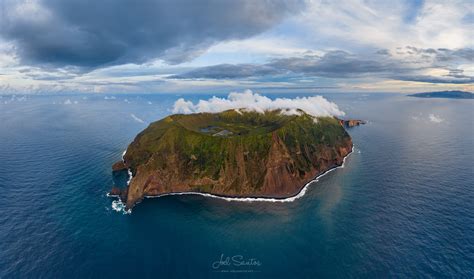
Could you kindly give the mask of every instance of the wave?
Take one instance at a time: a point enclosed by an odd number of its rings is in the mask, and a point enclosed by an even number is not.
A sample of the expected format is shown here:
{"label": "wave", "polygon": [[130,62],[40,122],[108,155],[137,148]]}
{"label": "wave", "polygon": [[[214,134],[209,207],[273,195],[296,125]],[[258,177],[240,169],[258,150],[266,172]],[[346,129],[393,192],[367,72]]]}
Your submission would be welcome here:
{"label": "wave", "polygon": [[122,212],[124,214],[131,214],[131,210],[130,209],[126,210],[126,206],[119,197],[117,200],[112,201],[112,209],[117,212]]}
{"label": "wave", "polygon": [[[346,159],[354,152],[354,147],[353,145],[351,151],[343,158],[343,162],[340,166],[336,166],[322,173],[306,184],[296,195],[286,198],[274,198],[252,197],[243,198],[235,197],[228,197],[211,194],[207,193],[193,192],[182,192],[168,193],[159,195],[149,196],[144,197],[150,199],[154,198],[158,198],[166,196],[191,195],[197,195],[205,197],[220,199],[230,202],[293,202],[305,195],[308,188],[312,183],[318,182],[320,178],[329,173],[339,168],[345,168]],[[126,210],[125,204],[119,199],[112,202],[112,207],[114,211],[121,212],[124,214],[131,214],[132,210],[130,209]],[[127,184],[128,186],[132,178],[132,174],[129,168],[128,170],[129,174],[129,179]],[[126,149],[123,153],[122,158],[126,153]]]}
{"label": "wave", "polygon": [[[109,197],[113,198],[117,198],[117,200],[112,201],[112,209],[117,212],[121,212],[124,214],[131,214],[131,209],[126,210],[126,206],[122,201],[119,195],[112,195],[109,193],[107,193],[106,196]],[[128,175],[129,177],[127,182],[127,186],[129,185],[133,177],[133,175],[130,169],[131,168],[127,168]],[[124,163],[124,157],[128,149],[127,149],[123,151],[122,156],[122,160]]]}
{"label": "wave", "polygon": [[[127,182],[127,186],[129,185],[133,177],[133,173],[131,172],[130,168],[127,168],[127,172],[129,177]],[[125,161],[124,157],[128,149],[126,149],[122,154],[122,161],[125,162]]]}

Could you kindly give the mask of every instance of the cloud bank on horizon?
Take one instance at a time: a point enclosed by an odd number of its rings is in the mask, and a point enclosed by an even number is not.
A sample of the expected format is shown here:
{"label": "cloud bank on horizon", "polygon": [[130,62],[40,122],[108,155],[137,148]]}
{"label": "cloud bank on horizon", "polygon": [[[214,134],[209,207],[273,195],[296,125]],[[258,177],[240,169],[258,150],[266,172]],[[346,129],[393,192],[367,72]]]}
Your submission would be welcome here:
{"label": "cloud bank on horizon", "polygon": [[220,98],[215,96],[207,100],[199,100],[196,104],[191,101],[187,101],[183,98],[178,99],[174,104],[172,112],[186,114],[204,112],[209,112],[213,113],[233,109],[240,109],[262,113],[266,111],[277,110],[281,110],[285,114],[301,114],[297,110],[302,110],[315,117],[322,116],[343,116],[346,114],[334,103],[329,101],[321,96],[286,98],[281,98],[271,99],[257,93],[253,93],[250,89],[243,92],[232,92],[225,98]]}
{"label": "cloud bank on horizon", "polygon": [[242,88],[271,91],[303,91],[314,92],[322,89],[332,92],[362,91],[379,92],[420,92],[452,89],[474,91],[474,7],[471,0],[444,1],[440,0],[386,1],[347,0],[341,1],[284,0],[264,1],[242,0],[179,0],[175,1],[157,0],[134,2],[123,0],[109,1],[57,0],[2,0],[0,6],[0,94],[17,93],[108,93],[211,92],[227,92]]}

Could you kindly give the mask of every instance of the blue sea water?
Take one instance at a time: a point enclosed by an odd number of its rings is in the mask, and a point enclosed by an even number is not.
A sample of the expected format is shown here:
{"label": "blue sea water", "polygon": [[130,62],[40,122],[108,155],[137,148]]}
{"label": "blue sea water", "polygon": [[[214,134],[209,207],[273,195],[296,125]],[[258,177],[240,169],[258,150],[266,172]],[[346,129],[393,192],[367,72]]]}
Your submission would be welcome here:
{"label": "blue sea water", "polygon": [[[473,100],[419,99],[397,94],[325,94],[326,98],[337,103],[347,116],[369,120],[369,124],[349,130],[356,147],[344,167],[331,172],[309,186],[305,196],[291,203],[233,202],[199,196],[170,196],[142,201],[129,216],[111,209],[112,200],[105,196],[113,182],[111,166],[121,155],[135,135],[153,121],[166,116],[175,100],[180,97],[194,100],[211,97],[207,95],[163,95],[97,95],[1,96],[0,104],[0,278],[152,278],[238,278],[242,277],[263,278],[474,278],[474,104]],[[269,95],[292,97],[296,94]]]}

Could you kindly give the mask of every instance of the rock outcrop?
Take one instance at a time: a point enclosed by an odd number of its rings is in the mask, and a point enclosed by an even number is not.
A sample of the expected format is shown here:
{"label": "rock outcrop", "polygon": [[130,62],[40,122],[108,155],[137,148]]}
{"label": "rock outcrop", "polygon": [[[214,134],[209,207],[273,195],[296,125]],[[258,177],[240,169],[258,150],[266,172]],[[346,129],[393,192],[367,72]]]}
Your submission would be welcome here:
{"label": "rock outcrop", "polygon": [[[278,111],[261,113],[230,110],[218,114],[204,113],[185,115],[173,115],[153,123],[138,135],[128,148],[122,163],[131,170],[133,177],[127,189],[113,191],[119,195],[126,204],[127,208],[132,208],[135,204],[146,196],[154,196],[179,192],[200,192],[233,197],[254,197],[285,198],[295,195],[310,181],[320,174],[343,163],[343,159],[352,151],[352,140],[338,120],[332,117],[322,117],[316,118],[301,111],[299,115],[286,115]],[[119,169],[120,163],[115,163],[115,169]]]}
{"label": "rock outcrop", "polygon": [[114,185],[108,194],[109,197],[118,197],[123,200],[127,200],[128,188],[123,189],[115,186]]}
{"label": "rock outcrop", "polygon": [[337,117],[337,119],[342,126],[349,128],[356,126],[362,125],[367,123],[363,120],[351,119],[347,120],[339,119]]}
{"label": "rock outcrop", "polygon": [[126,170],[128,169],[127,165],[122,161],[119,161],[115,163],[112,166],[112,168],[113,172],[117,172],[121,171]]}

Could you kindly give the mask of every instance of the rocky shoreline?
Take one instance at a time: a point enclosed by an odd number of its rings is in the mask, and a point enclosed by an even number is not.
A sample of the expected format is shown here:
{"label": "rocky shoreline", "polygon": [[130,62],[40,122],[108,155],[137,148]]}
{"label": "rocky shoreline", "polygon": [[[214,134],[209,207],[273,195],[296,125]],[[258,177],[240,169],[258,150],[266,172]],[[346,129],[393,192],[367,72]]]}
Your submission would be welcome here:
{"label": "rocky shoreline", "polygon": [[[230,200],[254,200],[283,201],[294,198],[304,191],[306,185],[331,170],[343,165],[345,158],[354,150],[351,138],[346,134],[345,139],[333,147],[318,145],[318,154],[311,153],[307,150],[298,151],[294,154],[287,153],[289,149],[278,134],[273,133],[271,146],[271,150],[261,172],[266,172],[260,188],[244,188],[238,192],[231,190],[227,187],[220,187],[223,180],[217,180],[206,177],[194,181],[188,178],[175,179],[179,172],[171,175],[158,171],[148,172],[141,169],[132,169],[131,165],[127,163],[127,154],[123,155],[124,160],[117,162],[112,166],[113,172],[124,171],[126,170],[134,174],[128,186],[124,188],[113,187],[107,196],[119,198],[126,205],[126,209],[130,209],[142,199],[170,195],[197,194]],[[301,158],[310,158],[312,167],[304,173],[295,169],[296,160],[301,160]],[[340,125],[347,128],[366,123],[360,120],[343,120],[337,119]],[[206,191],[202,189],[196,190],[193,186],[197,181],[202,184],[209,183],[216,185]],[[244,166],[237,167],[231,171],[239,173],[243,169],[246,176]],[[178,164],[173,169],[183,169],[182,165]],[[244,184],[249,180],[239,180]],[[166,185],[161,184],[166,181]]]}
{"label": "rocky shoreline", "polygon": [[366,124],[366,121],[362,120],[353,119],[345,120],[337,118],[336,118],[343,127],[349,128]]}
{"label": "rocky shoreline", "polygon": [[[305,194],[307,188],[311,183],[316,182],[322,177],[330,172],[339,168],[343,168],[345,164],[345,160],[353,153],[353,148],[350,153],[345,156],[341,165],[336,165],[333,167],[318,175],[304,185],[299,192],[292,196],[284,197],[261,197],[257,196],[241,197],[220,195],[207,193],[197,192],[173,192],[152,196],[146,196],[143,198],[158,198],[167,196],[178,195],[198,195],[226,200],[227,201],[235,201],[250,202],[255,201],[278,202],[291,202],[301,197]],[[114,196],[110,195],[108,196],[113,197],[119,197],[119,195]]]}

